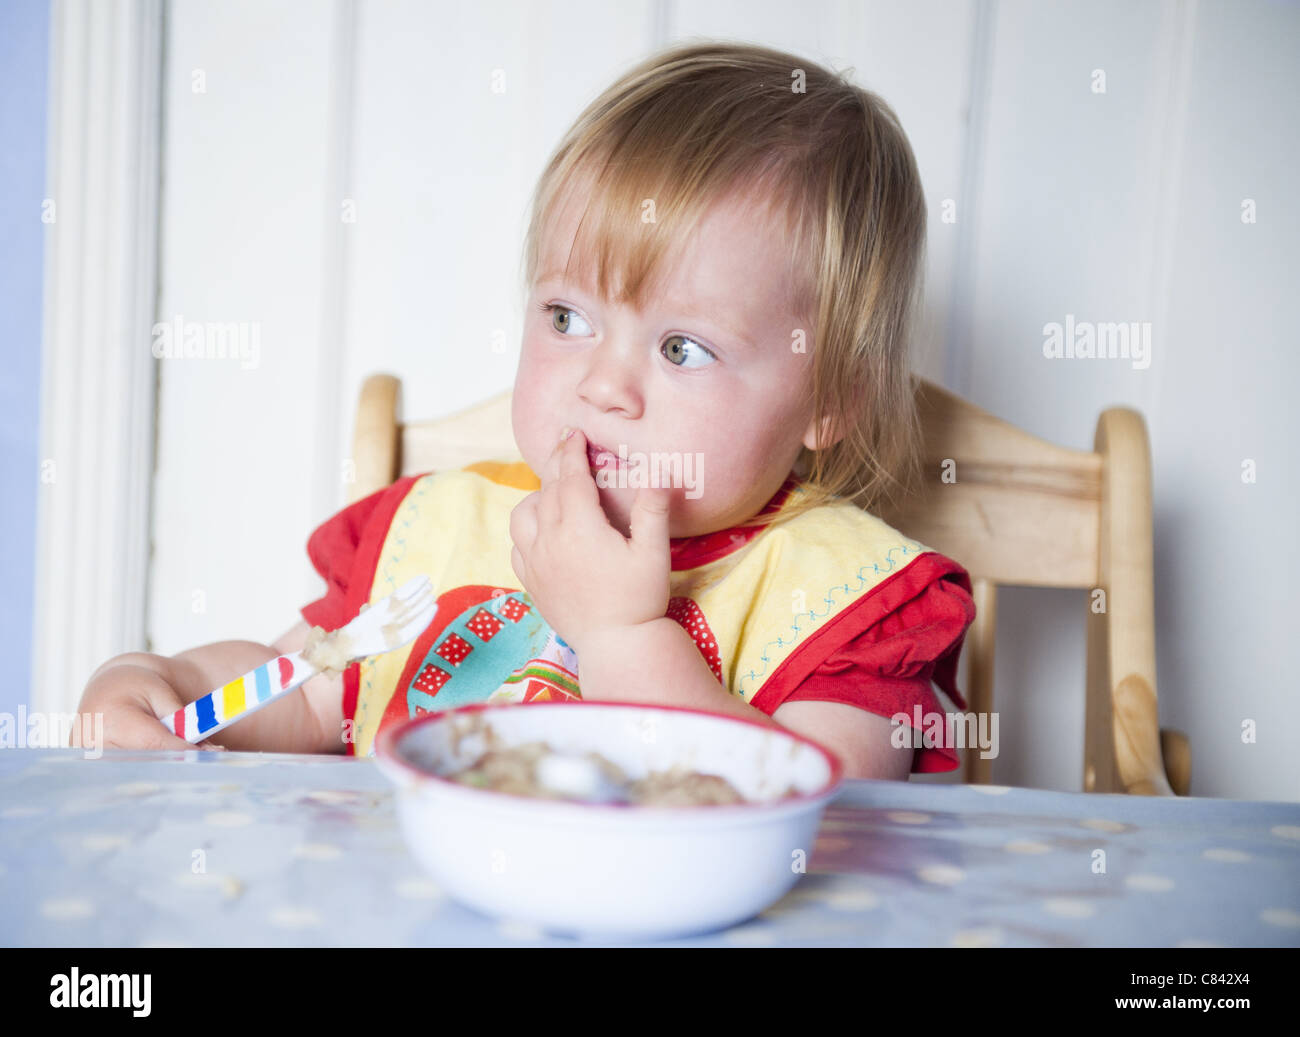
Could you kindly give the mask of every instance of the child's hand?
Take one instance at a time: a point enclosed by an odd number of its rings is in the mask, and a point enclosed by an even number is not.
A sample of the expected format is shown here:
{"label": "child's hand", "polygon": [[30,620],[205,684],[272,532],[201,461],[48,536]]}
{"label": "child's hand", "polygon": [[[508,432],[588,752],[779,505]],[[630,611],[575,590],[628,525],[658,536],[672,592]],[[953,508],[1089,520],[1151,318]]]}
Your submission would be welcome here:
{"label": "child's hand", "polygon": [[157,668],[166,664],[165,658],[139,653],[128,653],[98,669],[86,686],[68,745],[87,749],[162,750],[225,749],[208,739],[193,745],[168,731],[158,719],[185,707],[186,703]]}
{"label": "child's hand", "polygon": [[542,474],[542,488],[526,497],[511,513],[512,565],[515,573],[551,627],[580,655],[583,642],[592,632],[604,628],[631,626],[663,617],[668,608],[670,560],[669,523],[670,488],[640,488],[631,511],[629,540],[610,524],[600,504],[599,493],[589,468],[586,437],[578,429],[555,447]]}

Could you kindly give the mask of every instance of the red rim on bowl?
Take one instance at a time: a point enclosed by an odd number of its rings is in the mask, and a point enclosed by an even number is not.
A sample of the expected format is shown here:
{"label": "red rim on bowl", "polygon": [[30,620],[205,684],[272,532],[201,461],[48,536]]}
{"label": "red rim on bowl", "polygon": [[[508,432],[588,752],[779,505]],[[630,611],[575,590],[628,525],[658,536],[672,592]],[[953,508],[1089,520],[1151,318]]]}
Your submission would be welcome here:
{"label": "red rim on bowl", "polygon": [[[483,712],[552,706],[646,710],[698,714],[721,721],[742,724],[772,732],[771,724],[689,707],[623,702],[593,701],[589,702],[501,703],[476,703],[410,719],[377,734],[374,753],[416,780],[433,781],[465,793],[493,796],[516,802],[529,798],[464,784],[420,768],[405,759],[398,750],[399,742],[422,725],[442,722],[449,718]],[[710,817],[730,813],[785,809],[823,798],[842,782],[843,766],[839,758],[811,739],[792,731],[781,729],[779,734],[813,749],[826,760],[830,768],[830,778],[816,791],[778,799],[769,802],[699,806],[638,806],[631,804],[584,803],[579,801],[538,799],[538,806],[626,812],[631,809],[641,812],[687,812],[695,817],[704,809]]]}

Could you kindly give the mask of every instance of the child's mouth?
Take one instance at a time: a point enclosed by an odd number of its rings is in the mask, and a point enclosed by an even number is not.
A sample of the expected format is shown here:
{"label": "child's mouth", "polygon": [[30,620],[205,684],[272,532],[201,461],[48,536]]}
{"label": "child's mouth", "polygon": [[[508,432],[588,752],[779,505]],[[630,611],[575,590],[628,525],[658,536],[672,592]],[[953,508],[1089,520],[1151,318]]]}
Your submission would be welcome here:
{"label": "child's mouth", "polygon": [[617,469],[623,465],[616,453],[601,445],[588,442],[587,453],[590,467],[597,469],[609,468]]}

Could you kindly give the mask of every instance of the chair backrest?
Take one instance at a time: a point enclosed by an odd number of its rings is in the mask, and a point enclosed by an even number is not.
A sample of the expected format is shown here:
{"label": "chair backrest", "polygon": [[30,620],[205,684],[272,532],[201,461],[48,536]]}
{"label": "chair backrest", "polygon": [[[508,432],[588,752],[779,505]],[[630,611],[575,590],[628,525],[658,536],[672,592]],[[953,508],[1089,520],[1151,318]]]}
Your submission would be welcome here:
{"label": "chair backrest", "polygon": [[930,382],[920,381],[917,399],[923,434],[923,481],[916,491],[903,501],[879,508],[880,517],[912,537],[961,562],[974,578],[1001,584],[1085,588],[1097,586],[1101,477],[1100,455],[1060,447],[1029,434]]}
{"label": "chair backrest", "polygon": [[[880,508],[880,517],[914,538],[960,561],[975,578],[1002,584],[1081,588],[1097,587],[1101,475],[1100,455],[1060,447],[1031,435],[930,382],[920,382],[917,397],[924,441],[924,481],[917,491],[896,506]],[[437,419],[400,424],[400,458],[396,472],[385,472],[355,489],[358,495],[415,472],[461,467],[479,459],[518,459],[510,418],[509,390],[457,413]]]}
{"label": "chair backrest", "polygon": [[443,418],[407,424],[402,427],[402,460],[398,477],[417,472],[460,468],[481,459],[521,460],[514,438],[511,421],[511,393],[506,391],[468,409]]}
{"label": "chair backrest", "polygon": [[[1171,794],[1156,716],[1149,451],[1141,415],[1121,407],[1104,412],[1097,427],[1095,451],[1072,451],[1035,437],[930,382],[917,379],[917,401],[923,433],[924,480],[909,498],[878,509],[881,519],[959,562],[971,573],[977,616],[966,640],[968,709],[976,713],[991,712],[997,585],[1001,584],[1088,589],[1088,689],[1084,785],[1086,790]],[[511,431],[509,390],[446,418],[400,423],[400,383],[390,375],[375,375],[366,381],[358,411],[353,500],[408,474],[463,466],[482,459],[520,459]],[[965,780],[989,782],[992,764],[977,752],[965,753]],[[1190,761],[1184,738],[1177,744],[1176,783],[1185,795]],[[1096,609],[1096,591],[1102,591],[1102,609]]]}

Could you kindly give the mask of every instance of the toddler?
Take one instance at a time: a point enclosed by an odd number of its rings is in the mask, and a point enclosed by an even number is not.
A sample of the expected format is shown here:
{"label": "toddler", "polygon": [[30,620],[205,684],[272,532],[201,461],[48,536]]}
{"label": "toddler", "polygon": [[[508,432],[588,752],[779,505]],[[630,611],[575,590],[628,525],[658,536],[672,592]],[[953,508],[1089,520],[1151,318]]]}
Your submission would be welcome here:
{"label": "toddler", "polygon": [[958,564],[895,531],[866,509],[916,479],[919,440],[907,346],[922,270],[926,207],[914,157],[894,114],[879,98],[817,65],[769,48],[710,42],[673,46],[630,71],[585,109],[553,154],[536,188],[524,252],[527,304],[511,416],[520,457],[408,476],[340,511],[312,533],[307,551],[328,589],[275,644],[227,641],[165,657],[135,652],[110,660],[90,678],[80,710],[103,715],[107,748],[189,748],[156,720],[276,655],[302,649],[312,625],[333,630],[419,573],[432,577],[440,608],[429,628],[411,644],[326,675],[225,729],[211,748],[372,755],[377,732],[413,716],[470,703],[569,699],[641,701],[713,711],[793,729],[840,755],[848,777],[896,778],[958,766],[953,749],[912,745],[912,711],[940,712],[932,681],[964,709],[955,681],[958,653],[974,612],[968,575]]}

